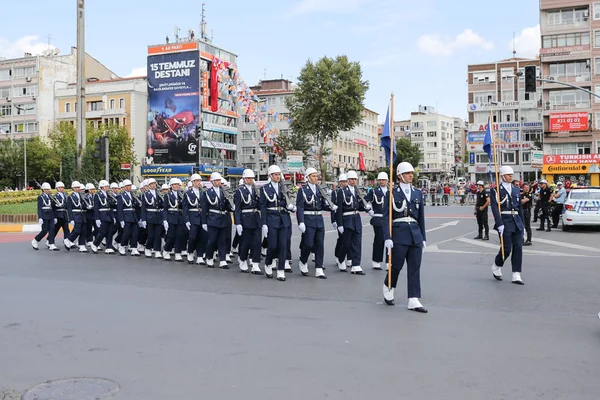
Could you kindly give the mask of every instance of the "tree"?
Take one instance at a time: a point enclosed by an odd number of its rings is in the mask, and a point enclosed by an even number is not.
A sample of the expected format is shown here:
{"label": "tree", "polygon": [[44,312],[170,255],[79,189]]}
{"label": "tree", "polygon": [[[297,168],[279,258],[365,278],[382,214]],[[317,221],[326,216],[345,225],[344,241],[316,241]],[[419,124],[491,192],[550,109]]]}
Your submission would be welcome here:
{"label": "tree", "polygon": [[417,144],[412,144],[409,138],[400,138],[396,140],[396,148],[397,156],[394,163],[394,168],[396,168],[399,163],[404,162],[409,162],[416,170],[422,158],[422,153],[420,148]]}
{"label": "tree", "polygon": [[328,174],[325,168],[325,159],[327,152],[327,143],[337,138],[340,131],[349,131],[362,121],[363,102],[369,86],[368,81],[362,81],[362,72],[359,62],[350,62],[345,54],[334,58],[325,57],[314,63],[309,59],[301,71],[298,80],[298,88],[285,100],[292,119],[291,127],[293,131],[304,135],[318,146],[318,153],[319,167],[324,179],[328,179]]}
{"label": "tree", "polygon": [[310,138],[306,134],[301,132],[292,131],[287,134],[280,134],[276,137],[274,142],[275,146],[275,150],[279,156],[279,157],[283,158],[287,157],[287,152],[293,150],[302,152],[306,157],[309,147],[310,149]]}

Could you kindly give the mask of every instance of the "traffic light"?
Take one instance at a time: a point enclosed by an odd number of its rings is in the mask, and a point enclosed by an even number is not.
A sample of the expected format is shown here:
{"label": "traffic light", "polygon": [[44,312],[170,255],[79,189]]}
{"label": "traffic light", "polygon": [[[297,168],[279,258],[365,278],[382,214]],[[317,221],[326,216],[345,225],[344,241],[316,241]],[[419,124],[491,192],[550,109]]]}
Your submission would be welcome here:
{"label": "traffic light", "polygon": [[109,139],[105,137],[101,137],[96,139],[95,140],[95,157],[99,159],[102,163],[106,161],[106,140],[108,140]]}
{"label": "traffic light", "polygon": [[536,66],[526,66],[525,69],[525,92],[528,93],[532,93],[536,92]]}

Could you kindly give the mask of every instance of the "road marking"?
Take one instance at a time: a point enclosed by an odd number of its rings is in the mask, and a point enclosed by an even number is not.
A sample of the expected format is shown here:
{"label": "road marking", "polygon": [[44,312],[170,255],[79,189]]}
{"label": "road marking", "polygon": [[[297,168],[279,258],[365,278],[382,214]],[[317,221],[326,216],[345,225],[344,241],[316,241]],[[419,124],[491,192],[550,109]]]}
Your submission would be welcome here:
{"label": "road marking", "polygon": [[560,246],[570,248],[572,249],[588,251],[593,252],[600,252],[600,249],[585,246],[569,243],[556,241],[545,239],[535,237],[533,241],[538,242]]}
{"label": "road marking", "polygon": [[437,227],[426,230],[427,233],[434,231],[450,226],[456,226],[459,222],[459,220],[454,220],[456,221],[452,221],[445,223],[444,223]]}
{"label": "road marking", "polygon": [[[523,251],[524,254],[536,255],[555,256],[562,256],[571,257],[575,256],[579,257],[592,258],[600,257],[600,256],[578,255],[546,251],[541,251],[525,249]],[[486,243],[476,240],[461,237],[455,240],[465,243],[475,245],[482,247],[494,249],[498,251],[500,247],[499,244],[495,245],[490,243]]]}

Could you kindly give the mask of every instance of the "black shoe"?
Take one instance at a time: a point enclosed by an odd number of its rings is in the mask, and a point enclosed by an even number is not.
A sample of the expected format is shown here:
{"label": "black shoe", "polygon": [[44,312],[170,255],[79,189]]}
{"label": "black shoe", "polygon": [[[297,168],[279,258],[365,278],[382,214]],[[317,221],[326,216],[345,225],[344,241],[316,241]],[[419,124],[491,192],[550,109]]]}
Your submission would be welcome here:
{"label": "black shoe", "polygon": [[478,236],[473,239],[483,239],[482,235],[480,233]]}
{"label": "black shoe", "polygon": [[545,230],[547,231],[545,232],[551,232],[551,229],[549,228]]}
{"label": "black shoe", "polygon": [[522,245],[527,246],[531,246],[532,244],[532,242],[528,240],[529,241],[524,242],[524,244]]}
{"label": "black shoe", "polygon": [[489,234],[486,234],[482,240],[488,241],[489,239]]}
{"label": "black shoe", "polygon": [[543,231],[546,229],[542,228],[537,228],[536,231]]}

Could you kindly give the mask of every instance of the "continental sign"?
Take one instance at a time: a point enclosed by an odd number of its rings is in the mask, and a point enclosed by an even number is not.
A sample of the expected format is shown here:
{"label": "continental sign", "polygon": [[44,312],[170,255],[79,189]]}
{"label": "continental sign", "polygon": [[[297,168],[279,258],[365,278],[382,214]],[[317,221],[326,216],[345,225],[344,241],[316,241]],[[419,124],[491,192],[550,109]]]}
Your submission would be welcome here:
{"label": "continental sign", "polygon": [[591,164],[544,164],[542,169],[542,173],[547,174],[578,173],[587,174],[590,168]]}

